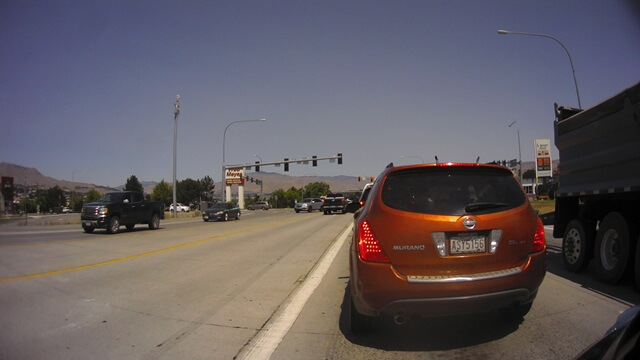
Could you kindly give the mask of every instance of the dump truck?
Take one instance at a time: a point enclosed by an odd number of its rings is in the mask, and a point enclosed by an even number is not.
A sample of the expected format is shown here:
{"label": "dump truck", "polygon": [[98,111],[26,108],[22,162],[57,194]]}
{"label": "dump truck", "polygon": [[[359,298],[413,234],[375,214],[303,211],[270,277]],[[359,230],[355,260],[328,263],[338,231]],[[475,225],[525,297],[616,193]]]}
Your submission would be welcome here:
{"label": "dump truck", "polygon": [[637,285],[640,289],[640,82],[603,102],[585,110],[555,106],[554,136],[556,146],[559,152],[558,185],[556,192],[553,236],[562,239],[562,254],[565,267],[572,272],[578,272],[586,268],[593,259],[597,277],[605,283],[616,284],[628,273],[634,273]]}

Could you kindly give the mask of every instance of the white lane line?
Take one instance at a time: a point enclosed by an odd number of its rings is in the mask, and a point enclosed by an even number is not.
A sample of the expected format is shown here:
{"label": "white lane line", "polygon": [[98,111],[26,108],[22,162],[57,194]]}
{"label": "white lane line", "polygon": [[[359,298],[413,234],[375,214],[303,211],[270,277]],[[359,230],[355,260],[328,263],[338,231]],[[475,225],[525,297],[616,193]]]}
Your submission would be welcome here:
{"label": "white lane line", "polygon": [[311,274],[291,297],[290,302],[279,315],[273,317],[260,331],[252,342],[253,346],[246,352],[240,354],[239,359],[264,360],[268,360],[286,335],[309,299],[326,274],[338,252],[351,232],[352,226],[348,226],[343,232],[337,240],[325,254]]}

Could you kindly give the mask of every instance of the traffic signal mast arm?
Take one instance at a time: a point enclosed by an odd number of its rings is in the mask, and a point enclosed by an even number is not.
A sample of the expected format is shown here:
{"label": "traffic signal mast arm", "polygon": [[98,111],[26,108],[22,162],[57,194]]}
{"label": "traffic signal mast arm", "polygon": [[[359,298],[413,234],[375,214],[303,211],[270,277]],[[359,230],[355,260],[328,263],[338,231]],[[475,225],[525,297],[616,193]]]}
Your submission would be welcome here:
{"label": "traffic signal mast arm", "polygon": [[320,157],[297,159],[286,159],[282,161],[268,162],[256,162],[253,164],[245,164],[225,165],[225,170],[237,170],[244,169],[248,170],[254,167],[260,167],[270,165],[280,166],[281,165],[294,163],[301,164],[306,164],[311,161],[311,162],[315,162],[319,160],[338,160],[338,164],[342,164],[342,153],[340,153],[335,156],[325,157]]}

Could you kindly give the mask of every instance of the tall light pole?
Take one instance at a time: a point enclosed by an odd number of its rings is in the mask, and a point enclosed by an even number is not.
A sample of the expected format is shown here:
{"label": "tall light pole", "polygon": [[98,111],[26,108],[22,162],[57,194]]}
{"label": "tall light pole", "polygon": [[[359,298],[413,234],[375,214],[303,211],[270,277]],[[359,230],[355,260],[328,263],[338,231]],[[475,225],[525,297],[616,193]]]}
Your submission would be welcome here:
{"label": "tall light pole", "polygon": [[249,122],[253,122],[266,121],[266,118],[262,118],[260,119],[246,120],[242,120],[234,121],[228,124],[225,129],[223,135],[223,148],[222,181],[222,202],[226,201],[226,185],[225,180],[226,176],[225,172],[226,172],[225,166],[226,166],[225,154],[226,144],[226,133],[228,128],[232,125],[236,123]]}
{"label": "tall light pole", "polygon": [[174,104],[174,130],[173,153],[173,217],[177,219],[177,193],[176,195],[177,187],[176,177],[177,171],[177,138],[178,120],[178,116],[180,112],[180,107],[179,103],[180,95],[177,95]]}
{"label": "tall light pole", "polygon": [[569,59],[571,67],[577,96],[578,104],[579,108],[582,108],[581,103],[578,87],[575,70],[571,56],[567,48],[556,38],[550,35],[533,33],[523,32],[518,32],[506,30],[498,30],[498,34],[502,35],[506,35],[510,34],[532,36],[543,37],[551,39],[558,43],[565,51]]}
{"label": "tall light pole", "polygon": [[522,186],[523,184],[522,174],[522,170],[521,163],[522,165],[521,158],[521,149],[519,132],[519,128],[516,121],[514,121],[507,127],[513,127],[511,126],[516,125],[517,135],[518,140],[519,160],[519,165],[518,178],[521,184]]}

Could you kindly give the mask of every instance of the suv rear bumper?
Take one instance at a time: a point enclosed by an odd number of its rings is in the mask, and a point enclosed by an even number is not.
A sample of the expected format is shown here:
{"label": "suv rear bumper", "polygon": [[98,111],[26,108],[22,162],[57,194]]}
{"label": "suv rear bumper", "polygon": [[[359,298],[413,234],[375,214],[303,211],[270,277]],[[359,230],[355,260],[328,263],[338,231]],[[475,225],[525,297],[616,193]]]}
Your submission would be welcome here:
{"label": "suv rear bumper", "polygon": [[445,298],[434,298],[402,300],[392,301],[379,312],[389,314],[416,314],[421,316],[430,317],[474,314],[485,312],[492,309],[506,308],[516,304],[526,304],[532,302],[537,294],[537,290],[532,292],[524,288],[486,294]]}
{"label": "suv rear bumper", "polygon": [[354,305],[359,312],[366,315],[394,314],[401,313],[408,315],[429,317],[472,314],[508,307],[515,304],[526,304],[532,302],[546,273],[546,258],[544,252],[531,254],[519,272],[507,276],[446,282],[412,282],[405,276],[399,273],[389,264],[365,262],[358,258],[356,251],[351,250],[351,273],[350,290]]}

